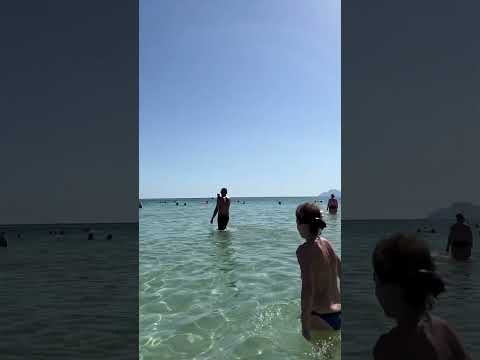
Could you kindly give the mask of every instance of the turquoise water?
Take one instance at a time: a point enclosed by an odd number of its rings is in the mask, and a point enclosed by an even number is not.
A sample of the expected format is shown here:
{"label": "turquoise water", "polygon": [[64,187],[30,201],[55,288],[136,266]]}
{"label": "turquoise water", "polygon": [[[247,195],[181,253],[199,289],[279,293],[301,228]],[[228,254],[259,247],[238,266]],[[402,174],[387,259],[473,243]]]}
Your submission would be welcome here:
{"label": "turquoise water", "polygon": [[480,256],[478,228],[472,227],[474,231],[474,246],[471,262],[461,263],[451,261],[445,252],[449,229],[453,222],[438,221],[431,223],[421,220],[398,220],[396,221],[342,221],[342,268],[343,272],[342,285],[343,318],[342,345],[342,360],[348,360],[372,358],[372,350],[379,336],[388,331],[394,324],[391,320],[387,319],[376,299],[371,262],[371,255],[377,241],[387,233],[399,231],[415,232],[419,228],[431,225],[437,233],[418,233],[419,237],[427,241],[436,260],[438,270],[446,282],[446,292],[441,294],[433,310],[433,314],[441,317],[448,321],[458,333],[468,351],[474,360],[480,358],[480,340],[478,336],[478,310],[480,302],[480,292],[477,280],[480,276],[480,266],[474,261]]}
{"label": "turquoise water", "polygon": [[[340,334],[324,335],[319,352],[301,337],[299,316],[300,312],[300,275],[295,252],[301,241],[295,226],[295,209],[298,204],[315,198],[243,198],[245,205],[232,198],[230,221],[227,232],[216,231],[216,226],[209,223],[215,205],[212,199],[207,206],[204,199],[178,199],[180,206],[171,201],[166,203],[158,200],[144,200],[139,219],[140,247],[140,311],[140,359],[287,359],[340,358]],[[331,240],[336,251],[340,254],[340,212],[336,215],[325,215],[327,226],[323,235]]]}

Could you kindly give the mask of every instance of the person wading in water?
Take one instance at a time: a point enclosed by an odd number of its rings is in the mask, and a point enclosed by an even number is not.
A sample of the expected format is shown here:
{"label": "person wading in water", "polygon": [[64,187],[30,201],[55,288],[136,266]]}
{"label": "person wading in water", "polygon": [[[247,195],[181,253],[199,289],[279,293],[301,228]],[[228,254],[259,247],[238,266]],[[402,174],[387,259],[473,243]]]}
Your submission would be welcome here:
{"label": "person wading in water", "polygon": [[330,214],[336,214],[337,212],[338,207],[338,203],[336,199],[335,198],[334,194],[331,194],[331,197],[328,202],[327,209],[328,210]]}
{"label": "person wading in water", "polygon": [[213,224],[214,217],[218,214],[218,230],[225,230],[229,221],[229,214],[230,200],[227,196],[227,189],[222,187],[221,191],[221,195],[217,193],[217,203],[213,214],[210,223]]}
{"label": "person wading in water", "polygon": [[451,226],[446,250],[448,254],[451,248],[451,256],[456,260],[464,261],[470,259],[473,242],[473,235],[470,226],[464,224],[465,220],[464,215],[460,213],[456,215],[457,222]]}

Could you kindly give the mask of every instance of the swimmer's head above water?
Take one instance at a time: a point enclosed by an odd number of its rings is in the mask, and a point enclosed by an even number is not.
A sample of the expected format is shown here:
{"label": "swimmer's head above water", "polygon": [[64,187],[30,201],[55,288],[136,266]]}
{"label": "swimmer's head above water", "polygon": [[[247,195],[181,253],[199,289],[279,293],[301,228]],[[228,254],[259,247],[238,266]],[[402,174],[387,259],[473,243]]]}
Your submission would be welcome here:
{"label": "swimmer's head above water", "polygon": [[445,291],[444,282],[436,272],[436,268],[428,247],[426,243],[416,238],[416,236],[399,233],[383,239],[376,246],[372,258],[374,273],[374,279],[376,287],[376,296],[386,315],[398,321],[419,319],[424,313],[430,310],[439,294]]}
{"label": "swimmer's head above water", "polygon": [[323,221],[321,212],[319,208],[316,204],[307,202],[302,204],[297,207],[296,212],[296,217],[297,229],[302,238],[308,241],[312,241],[320,235],[321,231],[326,227],[326,223]]}

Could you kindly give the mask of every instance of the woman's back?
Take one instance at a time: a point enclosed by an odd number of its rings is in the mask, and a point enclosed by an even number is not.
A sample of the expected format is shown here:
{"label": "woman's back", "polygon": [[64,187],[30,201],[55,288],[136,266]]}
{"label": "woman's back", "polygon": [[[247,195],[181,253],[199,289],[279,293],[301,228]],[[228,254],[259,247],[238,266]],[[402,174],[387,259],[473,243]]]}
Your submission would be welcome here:
{"label": "woman's back", "polygon": [[457,336],[450,327],[447,322],[439,318],[433,318],[428,316],[423,320],[413,329],[402,330],[398,327],[394,328],[388,333],[381,336],[377,342],[374,351],[374,360],[380,360],[414,359],[423,360],[466,360],[470,359],[464,350]]}
{"label": "woman's back", "polygon": [[313,271],[314,294],[313,305],[314,309],[320,312],[339,311],[341,299],[338,279],[340,278],[339,269],[339,259],[328,240],[321,237],[315,241],[314,249],[317,261],[312,261]]}
{"label": "woman's back", "polygon": [[453,225],[452,224],[451,231],[452,241],[452,245],[456,245],[456,243],[471,243],[472,239],[472,234],[471,229],[469,226],[462,223],[457,223]]}

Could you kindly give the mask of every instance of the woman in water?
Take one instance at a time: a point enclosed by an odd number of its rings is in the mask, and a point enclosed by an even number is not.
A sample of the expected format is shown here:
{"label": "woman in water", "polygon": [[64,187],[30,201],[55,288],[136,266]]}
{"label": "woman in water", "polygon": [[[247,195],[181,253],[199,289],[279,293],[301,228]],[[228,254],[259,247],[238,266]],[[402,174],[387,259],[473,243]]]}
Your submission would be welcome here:
{"label": "woman in water", "polygon": [[433,360],[453,359],[457,360],[470,359],[457,335],[445,320],[430,315],[434,300],[445,290],[444,282],[436,272],[436,268],[428,247],[424,242],[417,239],[414,235],[397,234],[382,240],[377,244],[373,254],[374,279],[376,286],[376,296],[387,317],[394,319],[397,324],[393,329],[379,338],[374,349],[374,360],[414,359]]}
{"label": "woman in water", "polygon": [[339,330],[341,326],[341,302],[339,284],[339,280],[341,276],[341,262],[328,240],[319,235],[326,226],[318,206],[312,203],[304,203],[296,208],[296,219],[298,232],[305,241],[296,251],[298,261],[300,266],[302,282],[301,297],[301,313],[302,333],[306,340],[311,340],[311,330]]}

